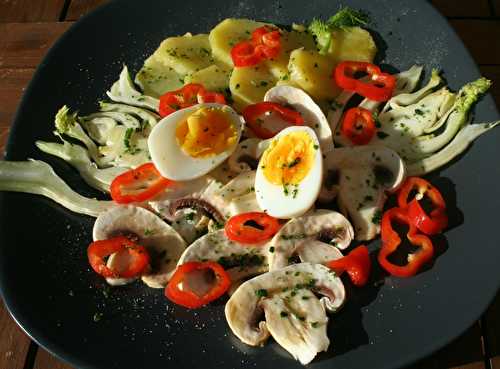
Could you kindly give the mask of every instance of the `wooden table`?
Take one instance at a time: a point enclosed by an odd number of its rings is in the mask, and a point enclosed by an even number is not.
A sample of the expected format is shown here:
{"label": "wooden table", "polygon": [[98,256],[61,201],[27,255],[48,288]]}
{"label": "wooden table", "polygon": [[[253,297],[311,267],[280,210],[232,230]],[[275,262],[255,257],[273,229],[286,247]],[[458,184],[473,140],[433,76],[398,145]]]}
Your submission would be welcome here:
{"label": "wooden table", "polygon": [[[15,110],[26,86],[30,80],[35,69],[50,46],[77,19],[104,1],[98,0],[1,0],[0,8],[0,153],[3,151]],[[500,0],[433,0],[434,5],[449,19],[451,24],[468,47],[479,66],[483,75],[494,81],[493,94],[500,107]],[[460,337],[443,349],[413,366],[412,369],[423,368],[500,369],[500,293],[484,316]],[[0,369],[68,369],[72,367],[55,358],[42,348],[38,347],[14,322],[0,301]]]}

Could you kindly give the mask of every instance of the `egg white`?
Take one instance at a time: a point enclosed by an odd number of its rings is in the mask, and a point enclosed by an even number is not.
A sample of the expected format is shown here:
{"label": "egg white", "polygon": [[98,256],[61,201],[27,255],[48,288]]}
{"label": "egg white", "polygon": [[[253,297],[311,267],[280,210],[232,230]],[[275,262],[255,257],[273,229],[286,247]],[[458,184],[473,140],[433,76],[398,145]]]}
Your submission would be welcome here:
{"label": "egg white", "polygon": [[[273,139],[277,139],[290,133],[296,131],[304,131],[308,133],[317,147],[315,151],[313,164],[310,170],[297,187],[293,186],[289,186],[289,194],[285,196],[283,186],[270,183],[265,176],[262,167],[262,157],[256,172],[255,189],[258,204],[263,211],[272,216],[278,218],[286,219],[296,217],[303,214],[312,207],[318,196],[321,187],[323,172],[323,163],[321,150],[319,146],[319,142],[314,130],[306,126],[293,126],[285,129],[278,133]],[[299,190],[294,198],[292,192],[296,188]]]}
{"label": "egg white", "polygon": [[[222,163],[225,160],[234,152],[240,139],[244,124],[244,120],[230,106],[213,103],[206,103],[192,106],[175,112],[162,119],[153,129],[150,134],[148,140],[148,146],[152,161],[162,176],[173,180],[184,181],[198,178],[206,174]],[[186,120],[189,115],[204,107],[208,107],[219,108],[226,112],[229,118],[232,122],[237,132],[235,143],[219,154],[204,158],[193,158],[183,150],[177,141],[176,134],[176,130],[179,124]]]}

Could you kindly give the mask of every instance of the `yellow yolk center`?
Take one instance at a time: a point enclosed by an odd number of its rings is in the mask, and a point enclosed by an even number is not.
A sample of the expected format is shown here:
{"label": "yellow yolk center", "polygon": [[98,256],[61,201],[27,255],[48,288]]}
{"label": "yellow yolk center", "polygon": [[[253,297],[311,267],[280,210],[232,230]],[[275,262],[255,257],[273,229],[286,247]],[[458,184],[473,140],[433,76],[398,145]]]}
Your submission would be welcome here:
{"label": "yellow yolk center", "polygon": [[219,154],[235,144],[237,140],[237,131],[228,113],[218,108],[210,108],[204,107],[189,115],[187,119],[179,124],[176,130],[176,135],[177,141],[184,151],[193,158],[201,158],[208,157]]}
{"label": "yellow yolk center", "polygon": [[272,141],[270,145],[263,154],[260,165],[267,180],[276,185],[296,185],[300,183],[310,171],[313,165],[316,152],[316,148],[313,140],[307,132],[301,131],[295,131]]}

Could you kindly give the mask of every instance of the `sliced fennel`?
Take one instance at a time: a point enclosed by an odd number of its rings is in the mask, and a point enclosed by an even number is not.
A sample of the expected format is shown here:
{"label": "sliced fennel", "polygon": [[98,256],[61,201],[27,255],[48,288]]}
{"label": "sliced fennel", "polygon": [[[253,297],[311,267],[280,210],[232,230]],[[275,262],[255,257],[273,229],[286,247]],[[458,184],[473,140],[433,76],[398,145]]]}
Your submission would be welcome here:
{"label": "sliced fennel", "polygon": [[452,160],[467,149],[477,137],[500,124],[500,121],[490,123],[472,124],[465,126],[444,149],[433,155],[411,164],[407,166],[408,175],[413,176],[420,176],[439,168]]}
{"label": "sliced fennel", "polygon": [[125,172],[129,168],[117,167],[112,167],[101,169],[98,168],[91,160],[86,149],[78,145],[75,145],[65,141],[61,144],[41,141],[37,141],[36,145],[41,151],[58,157],[64,160],[77,169],[83,179],[92,187],[105,192],[109,192],[109,188],[111,183],[115,177]]}
{"label": "sliced fennel", "polygon": [[160,118],[157,114],[151,112],[145,109],[124,104],[114,103],[110,103],[103,101],[99,102],[101,112],[119,112],[124,113],[130,115],[134,115],[141,119],[143,123],[142,125],[143,127],[146,122],[151,128],[155,126]]}
{"label": "sliced fennel", "polygon": [[[435,70],[426,86],[413,93],[397,94],[387,102],[376,117],[378,126],[376,135],[369,144],[385,146],[394,150],[403,158],[408,166],[419,167],[421,162],[446,148],[458,133],[468,125],[468,119],[470,110],[479,97],[487,91],[492,83],[483,77],[462,87],[458,93],[451,93],[445,86],[433,92],[433,90],[443,82]],[[425,173],[436,168],[437,163],[443,166],[442,160],[447,157],[452,158],[457,155],[449,155],[453,150],[454,145],[444,153],[431,161],[433,165],[427,164],[422,168],[427,168]],[[352,146],[351,142],[340,134],[339,126],[335,134],[335,142],[343,146]],[[463,141],[464,137],[475,138],[488,130],[486,129],[475,129],[471,131],[466,131],[467,135],[461,135],[459,142]]]}
{"label": "sliced fennel", "polygon": [[158,112],[159,100],[150,96],[144,95],[136,89],[131,79],[127,66],[125,64],[120,74],[119,80],[114,83],[109,91],[106,92],[109,98],[114,101],[128,104],[134,106],[147,108],[152,110]]}
{"label": "sliced fennel", "polygon": [[96,217],[101,213],[109,209],[115,205],[112,201],[102,201],[85,197],[72,190],[53,170],[47,163],[37,160],[29,161],[0,161],[0,191],[9,191],[29,193],[41,195],[50,198],[71,211]]}

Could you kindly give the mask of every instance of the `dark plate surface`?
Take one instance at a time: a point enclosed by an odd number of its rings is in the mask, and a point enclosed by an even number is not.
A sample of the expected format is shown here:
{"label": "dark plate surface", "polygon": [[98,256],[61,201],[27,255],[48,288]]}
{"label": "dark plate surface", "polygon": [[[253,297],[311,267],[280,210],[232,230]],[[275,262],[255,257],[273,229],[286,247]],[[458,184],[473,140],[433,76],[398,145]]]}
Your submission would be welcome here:
{"label": "dark plate surface", "polygon": [[[150,289],[139,283],[109,290],[100,278],[89,271],[85,255],[86,247],[91,240],[92,219],[74,214],[43,198],[24,194],[2,193],[0,197],[0,287],[7,306],[21,326],[39,343],[58,356],[80,368],[187,368],[302,367],[271,340],[264,348],[248,348],[232,336],[225,322],[222,302],[197,311],[190,311],[171,305],[164,299],[162,291]],[[496,232],[500,205],[500,167],[497,163],[500,133],[498,129],[480,138],[460,160],[429,178],[443,190],[451,208],[451,228],[438,242],[440,253],[432,268],[411,279],[386,278],[384,283],[371,283],[370,287],[350,292],[349,301],[340,313],[331,317],[329,335],[332,341],[329,352],[319,355],[310,368],[397,368],[429,354],[456,337],[475,321],[486,308],[499,287],[500,233]],[[40,66],[24,96],[10,137],[6,159],[23,160],[30,157],[48,161],[71,186],[87,196],[96,194],[82,183],[77,173],[65,164],[38,152],[33,144],[36,139],[52,140],[53,116],[62,103],[87,113],[95,111],[98,101],[116,78],[124,62],[135,71],[164,37],[191,32],[206,32],[225,17],[245,17],[283,24],[306,22],[314,17],[332,15],[341,4],[329,0],[309,1],[194,1],[143,1],[126,0],[112,2],[79,21],[56,44]],[[417,63],[444,69],[446,77],[454,90],[480,74],[469,54],[447,23],[426,1],[360,1],[353,0],[342,3],[370,11],[374,20],[372,27],[378,35],[384,63],[401,70]],[[475,122],[499,119],[492,97],[487,95],[477,106]],[[372,282],[383,280],[381,271],[376,270]],[[94,321],[94,313],[102,313],[102,320]]]}

